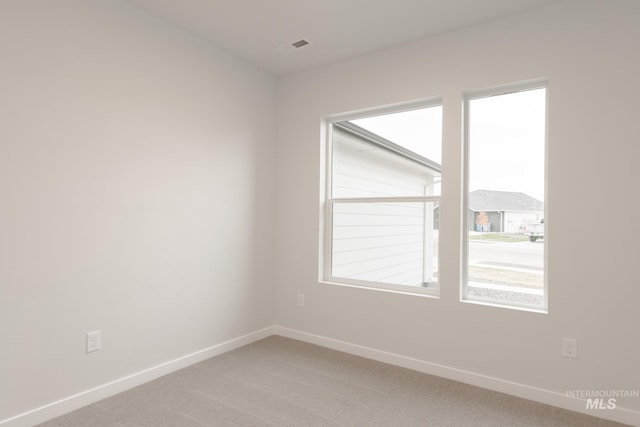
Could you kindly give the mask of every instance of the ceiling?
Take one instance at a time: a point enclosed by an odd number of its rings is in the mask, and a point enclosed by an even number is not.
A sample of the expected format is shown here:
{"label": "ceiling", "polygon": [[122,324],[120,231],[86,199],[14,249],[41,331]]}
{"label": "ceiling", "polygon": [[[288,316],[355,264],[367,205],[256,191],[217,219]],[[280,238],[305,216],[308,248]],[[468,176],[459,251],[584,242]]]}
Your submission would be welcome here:
{"label": "ceiling", "polygon": [[[449,31],[496,19],[553,3],[560,0],[128,0],[141,8],[197,34],[224,49],[232,52],[277,75],[285,75],[328,64]],[[311,43],[297,50],[290,44],[303,39]]]}

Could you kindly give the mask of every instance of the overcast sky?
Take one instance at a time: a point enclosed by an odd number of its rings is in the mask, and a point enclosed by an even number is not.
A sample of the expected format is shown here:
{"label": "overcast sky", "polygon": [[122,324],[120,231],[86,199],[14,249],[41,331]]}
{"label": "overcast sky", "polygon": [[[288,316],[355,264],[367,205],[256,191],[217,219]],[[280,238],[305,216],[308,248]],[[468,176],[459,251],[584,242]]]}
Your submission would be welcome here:
{"label": "overcast sky", "polygon": [[442,163],[442,105],[433,107],[371,117],[363,119],[353,120],[351,122],[376,134],[440,164]]}
{"label": "overcast sky", "polygon": [[545,89],[538,89],[499,96],[471,100],[469,110],[469,145],[470,167],[469,185],[470,191],[482,189],[522,192],[544,202],[545,117]]}
{"label": "overcast sky", "polygon": [[[522,192],[544,202],[545,115],[545,88],[508,94],[471,100],[469,104],[469,149],[470,167],[469,191],[480,189]],[[392,141],[438,163],[442,163],[442,107],[439,106],[355,120],[351,122]]]}

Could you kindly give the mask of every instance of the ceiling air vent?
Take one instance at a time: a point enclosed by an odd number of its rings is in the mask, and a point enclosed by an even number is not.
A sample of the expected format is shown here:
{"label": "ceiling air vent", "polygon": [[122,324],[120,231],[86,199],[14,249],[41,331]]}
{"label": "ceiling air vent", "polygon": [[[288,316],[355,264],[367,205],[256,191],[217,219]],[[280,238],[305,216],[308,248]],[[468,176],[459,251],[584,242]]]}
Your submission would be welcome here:
{"label": "ceiling air vent", "polygon": [[304,46],[309,45],[309,42],[305,40],[300,40],[291,44],[291,45],[296,48],[300,48]]}
{"label": "ceiling air vent", "polygon": [[280,46],[276,47],[275,50],[282,54],[289,54],[297,50],[310,45],[310,42],[306,40],[302,39],[297,41]]}

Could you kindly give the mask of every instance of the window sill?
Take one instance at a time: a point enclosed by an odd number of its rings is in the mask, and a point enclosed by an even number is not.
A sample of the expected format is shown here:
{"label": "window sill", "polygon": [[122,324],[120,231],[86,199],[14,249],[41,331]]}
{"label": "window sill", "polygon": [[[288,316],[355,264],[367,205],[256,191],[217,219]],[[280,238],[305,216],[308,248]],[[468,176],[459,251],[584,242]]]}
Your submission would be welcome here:
{"label": "window sill", "polygon": [[320,284],[334,285],[368,290],[379,291],[391,293],[436,299],[440,299],[439,288],[433,289],[397,285],[370,283],[351,283],[328,279],[330,280],[319,280]]}
{"label": "window sill", "polygon": [[519,311],[523,311],[540,314],[548,314],[548,308],[541,308],[522,306],[506,304],[488,301],[479,300],[461,299],[460,302],[470,304],[486,306]]}

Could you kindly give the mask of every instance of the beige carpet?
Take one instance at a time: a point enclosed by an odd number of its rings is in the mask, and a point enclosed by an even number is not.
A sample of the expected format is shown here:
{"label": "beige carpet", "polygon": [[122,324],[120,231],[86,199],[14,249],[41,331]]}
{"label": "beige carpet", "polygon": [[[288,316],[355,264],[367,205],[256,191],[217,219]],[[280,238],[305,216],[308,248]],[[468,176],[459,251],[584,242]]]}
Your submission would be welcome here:
{"label": "beige carpet", "polygon": [[578,427],[623,425],[560,409],[354,356],[286,338],[273,336],[239,349],[205,361],[45,423],[41,426],[340,426],[510,426],[573,426]]}

